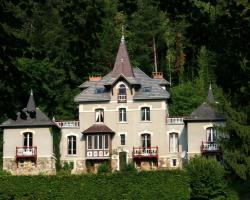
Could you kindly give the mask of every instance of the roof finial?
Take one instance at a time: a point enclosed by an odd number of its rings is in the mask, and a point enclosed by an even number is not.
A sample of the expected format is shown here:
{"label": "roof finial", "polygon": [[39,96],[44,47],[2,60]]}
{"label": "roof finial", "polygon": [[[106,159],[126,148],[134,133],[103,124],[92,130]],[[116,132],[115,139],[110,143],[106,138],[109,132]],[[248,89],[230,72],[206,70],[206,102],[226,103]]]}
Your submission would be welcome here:
{"label": "roof finial", "polygon": [[31,88],[30,95],[34,96],[33,95],[33,90]]}
{"label": "roof finial", "polygon": [[122,33],[121,42],[125,43],[124,42],[125,40],[124,33],[124,26],[122,24]]}

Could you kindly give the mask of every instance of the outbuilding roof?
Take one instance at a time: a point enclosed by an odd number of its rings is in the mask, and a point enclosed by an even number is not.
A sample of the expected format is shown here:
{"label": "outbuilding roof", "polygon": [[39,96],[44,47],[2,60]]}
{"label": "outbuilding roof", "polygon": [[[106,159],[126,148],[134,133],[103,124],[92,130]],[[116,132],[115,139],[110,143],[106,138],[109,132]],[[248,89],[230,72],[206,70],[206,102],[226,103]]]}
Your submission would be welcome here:
{"label": "outbuilding roof", "polygon": [[30,95],[26,108],[24,108],[21,112],[17,113],[16,118],[17,119],[9,119],[4,122],[0,125],[0,127],[4,128],[13,127],[24,127],[43,126],[56,126],[54,122],[49,119],[39,108],[35,107],[35,103],[33,95],[33,92],[31,91]]}
{"label": "outbuilding roof", "polygon": [[212,90],[211,85],[210,85],[208,93],[207,100],[201,104],[198,108],[191,113],[190,116],[185,119],[185,121],[225,121],[225,117],[222,113],[218,112],[214,105],[215,105],[216,101],[215,103],[213,94]]}

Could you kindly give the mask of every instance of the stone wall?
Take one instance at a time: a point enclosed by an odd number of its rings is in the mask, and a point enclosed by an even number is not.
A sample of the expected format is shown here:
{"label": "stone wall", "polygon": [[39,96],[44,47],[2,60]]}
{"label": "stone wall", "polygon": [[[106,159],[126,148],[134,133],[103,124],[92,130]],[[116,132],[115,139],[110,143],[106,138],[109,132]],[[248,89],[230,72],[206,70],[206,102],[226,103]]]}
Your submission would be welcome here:
{"label": "stone wall", "polygon": [[3,169],[10,172],[14,175],[40,175],[38,174],[47,175],[56,174],[55,166],[55,162],[54,158],[39,158],[38,157],[36,165],[33,161],[27,159],[22,161],[23,162],[18,162],[18,166],[15,159],[9,158],[4,158],[3,161]]}

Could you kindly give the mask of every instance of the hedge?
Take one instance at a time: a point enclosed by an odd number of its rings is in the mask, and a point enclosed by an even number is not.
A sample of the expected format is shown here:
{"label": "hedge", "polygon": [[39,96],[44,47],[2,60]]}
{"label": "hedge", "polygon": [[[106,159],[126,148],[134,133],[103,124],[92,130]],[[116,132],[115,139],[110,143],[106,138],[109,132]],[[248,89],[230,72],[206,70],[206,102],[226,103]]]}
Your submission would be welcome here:
{"label": "hedge", "polygon": [[129,173],[114,173],[98,175],[91,174],[87,175],[55,176],[0,176],[0,199],[13,199],[29,200],[34,199],[39,200],[54,199],[52,200],[61,199],[59,200],[66,199],[111,199],[157,199],[180,200],[190,199],[189,180],[186,172],[176,170],[178,171],[161,171],[151,172]]}

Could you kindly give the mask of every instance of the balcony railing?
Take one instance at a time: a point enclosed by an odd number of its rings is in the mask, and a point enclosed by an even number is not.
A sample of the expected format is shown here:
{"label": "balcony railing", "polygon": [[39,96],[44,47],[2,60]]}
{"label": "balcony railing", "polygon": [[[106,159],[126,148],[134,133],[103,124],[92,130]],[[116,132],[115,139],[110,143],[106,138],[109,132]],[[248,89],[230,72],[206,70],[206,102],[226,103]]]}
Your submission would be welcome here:
{"label": "balcony railing", "polygon": [[110,158],[110,150],[108,149],[95,150],[93,149],[88,149],[86,153],[87,160],[88,159],[106,159]]}
{"label": "balcony railing", "polygon": [[78,121],[57,121],[55,122],[59,127],[64,128],[79,128],[80,124],[80,122]]}
{"label": "balcony railing", "polygon": [[132,157],[135,158],[148,158],[153,157],[158,158],[158,146],[154,147],[133,147]]}
{"label": "balcony railing", "polygon": [[118,95],[118,101],[119,103],[123,103],[127,101],[127,95]]}
{"label": "balcony railing", "polygon": [[169,124],[183,124],[184,122],[183,123],[183,118],[182,117],[176,118],[171,118],[167,117],[166,119],[166,123]]}
{"label": "balcony railing", "polygon": [[25,147],[16,147],[16,157],[18,158],[33,157],[37,157],[37,147],[27,147],[23,146]]}
{"label": "balcony railing", "polygon": [[218,152],[220,151],[219,144],[214,142],[202,142],[201,148],[201,152],[203,153],[207,153]]}

